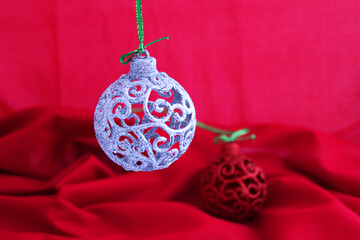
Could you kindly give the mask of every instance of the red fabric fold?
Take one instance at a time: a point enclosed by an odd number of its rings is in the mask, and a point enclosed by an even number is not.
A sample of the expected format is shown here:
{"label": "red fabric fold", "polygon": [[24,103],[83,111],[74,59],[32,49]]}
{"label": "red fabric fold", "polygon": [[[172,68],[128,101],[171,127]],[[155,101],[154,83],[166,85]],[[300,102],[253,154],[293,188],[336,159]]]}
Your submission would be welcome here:
{"label": "red fabric fold", "polygon": [[265,170],[269,187],[268,198],[262,210],[254,219],[241,224],[219,219],[208,214],[203,210],[199,196],[199,184],[202,171],[220,152],[220,147],[211,141],[212,134],[202,129],[198,129],[194,141],[186,154],[166,170],[144,173],[126,172],[106,158],[97,144],[92,127],[92,112],[76,109],[65,109],[58,111],[46,108],[18,112],[1,119],[0,124],[2,128],[0,143],[0,160],[1,168],[0,181],[0,234],[3,239],[71,239],[75,237],[97,239],[360,239],[360,146],[330,135],[304,129],[277,125],[255,125],[250,128],[257,136],[257,141],[241,142],[242,152],[251,157]]}

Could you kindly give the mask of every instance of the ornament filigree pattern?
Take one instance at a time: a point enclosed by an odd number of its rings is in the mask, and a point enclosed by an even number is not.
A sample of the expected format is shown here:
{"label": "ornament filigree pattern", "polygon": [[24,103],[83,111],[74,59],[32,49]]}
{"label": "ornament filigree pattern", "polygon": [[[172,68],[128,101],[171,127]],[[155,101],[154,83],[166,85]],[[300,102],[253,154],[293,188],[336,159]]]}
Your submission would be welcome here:
{"label": "ornament filigree pattern", "polygon": [[255,165],[255,163],[242,155],[238,155],[236,156],[226,156],[219,158],[205,170],[202,180],[201,194],[204,205],[209,212],[215,215],[234,221],[243,221],[257,213],[263,204],[267,194],[267,186],[265,182],[265,177],[261,169]]}
{"label": "ornament filigree pattern", "polygon": [[137,56],[131,60],[129,74],[124,74],[106,89],[100,98],[95,111],[94,123],[96,136],[100,145],[109,158],[127,170],[140,171],[150,171],[165,168],[175,161],[187,150],[194,136],[196,124],[195,111],[193,103],[190,97],[179,83],[169,77],[166,73],[157,71],[155,58],[149,56],[146,50],[146,56]]}

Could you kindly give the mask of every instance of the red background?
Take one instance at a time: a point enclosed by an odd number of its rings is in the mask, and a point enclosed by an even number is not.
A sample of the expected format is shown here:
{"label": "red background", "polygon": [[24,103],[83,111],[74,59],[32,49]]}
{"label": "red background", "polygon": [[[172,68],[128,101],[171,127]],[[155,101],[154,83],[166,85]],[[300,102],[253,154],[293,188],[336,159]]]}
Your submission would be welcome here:
{"label": "red background", "polygon": [[182,84],[194,101],[198,119],[218,127],[234,129],[249,125],[259,138],[255,143],[243,143],[243,152],[253,157],[266,171],[269,183],[269,196],[262,212],[257,218],[245,224],[237,224],[214,218],[203,211],[198,199],[198,181],[201,171],[220,151],[211,141],[212,134],[199,129],[188,153],[168,169],[151,173],[125,173],[106,159],[96,142],[92,127],[93,110],[102,92],[122,74],[128,72],[129,66],[120,64],[119,56],[137,48],[134,0],[61,0],[57,1],[25,0],[8,1],[0,0],[0,179],[0,232],[6,239],[91,237],[135,239],[143,237],[169,239],[255,239],[360,239],[360,83],[360,2],[331,0],[289,0],[267,1],[235,0],[213,1],[207,0],[185,1],[143,0],[145,43],[169,35],[170,40],[157,43],[149,47],[150,54],[157,58],[159,71],[164,71]]}

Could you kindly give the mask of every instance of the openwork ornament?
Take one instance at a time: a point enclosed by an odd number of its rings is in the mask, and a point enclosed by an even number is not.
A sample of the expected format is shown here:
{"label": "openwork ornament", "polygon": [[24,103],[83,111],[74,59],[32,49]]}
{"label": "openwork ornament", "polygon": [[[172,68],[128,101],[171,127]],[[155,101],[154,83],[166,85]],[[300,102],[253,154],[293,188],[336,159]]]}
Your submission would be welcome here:
{"label": "openwork ornament", "polygon": [[239,146],[235,143],[227,143],[222,146],[222,156],[219,157],[205,169],[202,178],[200,191],[202,200],[205,208],[209,213],[229,220],[241,222],[246,220],[258,213],[265,201],[267,194],[267,185],[263,170],[249,158],[241,154],[239,150]]}
{"label": "openwork ornament", "polygon": [[158,72],[155,58],[149,56],[149,52],[145,50],[145,57],[138,53],[131,60],[129,73],[123,75],[106,89],[98,101],[94,117],[94,126],[97,139],[101,147],[110,159],[127,170],[140,171],[151,171],[166,168],[176,160],[187,150],[194,136],[196,125],[195,109],[191,98],[180,84],[163,72]]}

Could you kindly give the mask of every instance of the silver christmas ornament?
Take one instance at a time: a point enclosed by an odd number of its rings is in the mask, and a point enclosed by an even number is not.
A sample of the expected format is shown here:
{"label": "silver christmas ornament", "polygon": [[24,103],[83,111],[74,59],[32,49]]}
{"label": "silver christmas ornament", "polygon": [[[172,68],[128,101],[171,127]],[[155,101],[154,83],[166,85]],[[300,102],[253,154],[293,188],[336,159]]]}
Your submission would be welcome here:
{"label": "silver christmas ornament", "polygon": [[123,75],[106,89],[100,98],[95,111],[94,122],[96,137],[101,147],[109,158],[127,170],[140,171],[151,171],[166,168],[176,160],[187,150],[194,136],[196,125],[195,109],[191,98],[180,84],[163,72],[158,72],[155,58],[149,56],[149,52],[145,50],[145,57],[138,53],[130,62],[130,72]]}

